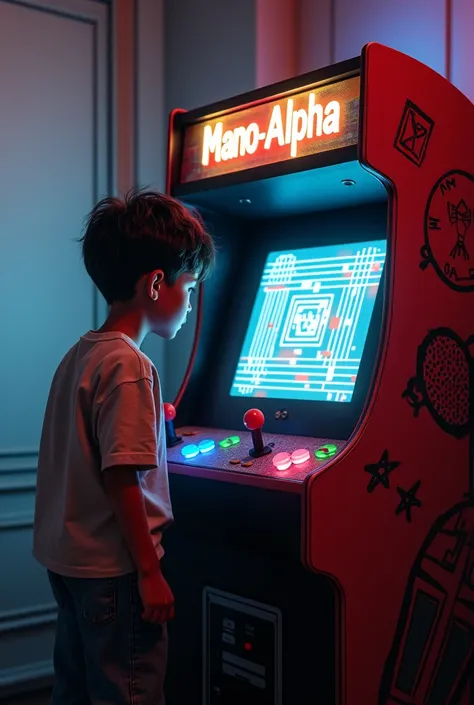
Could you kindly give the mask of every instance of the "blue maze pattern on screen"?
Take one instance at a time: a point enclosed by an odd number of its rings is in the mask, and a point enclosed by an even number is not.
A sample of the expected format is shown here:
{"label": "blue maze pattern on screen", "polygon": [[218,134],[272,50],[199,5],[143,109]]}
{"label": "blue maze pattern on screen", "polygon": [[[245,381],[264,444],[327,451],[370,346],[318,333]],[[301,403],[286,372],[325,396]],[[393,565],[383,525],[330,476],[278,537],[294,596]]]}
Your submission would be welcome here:
{"label": "blue maze pattern on screen", "polygon": [[231,396],[260,397],[298,400],[351,402],[386,257],[386,241],[373,241],[346,245],[333,245],[270,253],[264,268],[230,392]]}

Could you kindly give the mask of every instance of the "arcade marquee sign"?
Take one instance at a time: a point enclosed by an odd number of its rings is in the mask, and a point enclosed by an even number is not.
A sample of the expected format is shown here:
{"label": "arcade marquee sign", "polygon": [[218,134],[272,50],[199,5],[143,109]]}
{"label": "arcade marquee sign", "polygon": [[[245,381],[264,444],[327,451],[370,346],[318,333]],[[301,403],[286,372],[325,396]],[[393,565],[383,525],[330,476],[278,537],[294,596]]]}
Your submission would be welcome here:
{"label": "arcade marquee sign", "polygon": [[235,109],[231,112],[190,124],[185,128],[180,182],[184,184],[222,175],[357,144],[358,138],[360,77],[354,77],[327,85],[302,89],[284,97],[272,98]]}

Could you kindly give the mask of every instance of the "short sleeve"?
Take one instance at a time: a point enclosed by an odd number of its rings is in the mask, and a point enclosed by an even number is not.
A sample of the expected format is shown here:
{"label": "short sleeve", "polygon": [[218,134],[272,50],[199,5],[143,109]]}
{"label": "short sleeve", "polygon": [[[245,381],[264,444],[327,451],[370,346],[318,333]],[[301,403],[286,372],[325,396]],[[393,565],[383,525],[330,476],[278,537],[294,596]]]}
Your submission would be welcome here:
{"label": "short sleeve", "polygon": [[96,429],[101,458],[101,469],[104,470],[112,466],[123,465],[151,468],[157,467],[157,416],[152,381],[148,379],[141,379],[137,381],[123,383],[117,386],[102,403],[98,411]]}

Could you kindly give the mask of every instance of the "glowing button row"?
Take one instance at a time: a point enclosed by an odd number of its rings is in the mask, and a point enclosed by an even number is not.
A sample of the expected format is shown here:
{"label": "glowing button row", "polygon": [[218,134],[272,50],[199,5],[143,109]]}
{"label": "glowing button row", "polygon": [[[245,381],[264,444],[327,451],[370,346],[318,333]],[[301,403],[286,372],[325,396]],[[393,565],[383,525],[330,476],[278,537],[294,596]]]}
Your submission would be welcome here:
{"label": "glowing button row", "polygon": [[281,452],[275,455],[272,460],[273,465],[280,471],[286,470],[293,464],[297,465],[301,464],[305,462],[310,459],[310,454],[309,450],[305,449],[296,449],[291,455],[287,452]]}
{"label": "glowing button row", "polygon": [[184,446],[181,450],[181,454],[187,459],[191,459],[198,456],[200,453],[203,454],[209,453],[211,451],[215,448],[215,441],[211,439],[204,439],[198,444],[188,444]]}

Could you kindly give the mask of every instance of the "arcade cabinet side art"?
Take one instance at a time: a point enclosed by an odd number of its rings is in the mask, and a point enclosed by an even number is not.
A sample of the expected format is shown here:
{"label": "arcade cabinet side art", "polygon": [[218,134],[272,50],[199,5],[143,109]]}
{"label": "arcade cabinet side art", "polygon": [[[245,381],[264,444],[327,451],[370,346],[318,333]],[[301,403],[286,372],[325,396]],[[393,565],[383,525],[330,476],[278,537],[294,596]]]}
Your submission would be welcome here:
{"label": "arcade cabinet side art", "polygon": [[445,79],[417,61],[379,44],[369,44],[363,52],[360,160],[365,167],[379,175],[389,186],[391,203],[388,227],[387,295],[379,361],[365,413],[346,452],[331,465],[309,479],[306,488],[307,529],[305,555],[309,568],[332,576],[339,589],[341,606],[339,702],[343,705],[375,704],[466,705],[474,703],[474,361],[474,132],[474,105]]}

